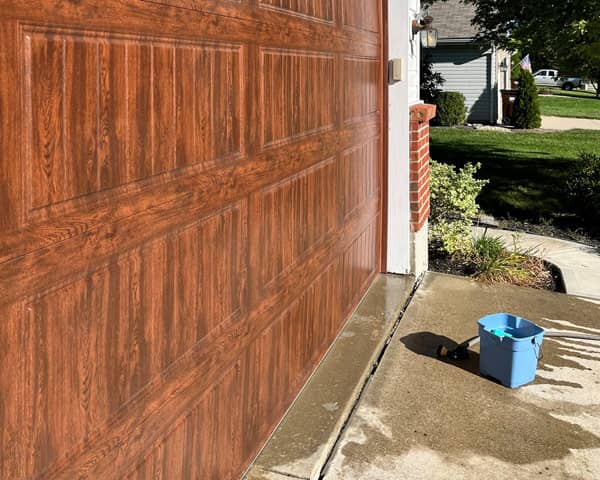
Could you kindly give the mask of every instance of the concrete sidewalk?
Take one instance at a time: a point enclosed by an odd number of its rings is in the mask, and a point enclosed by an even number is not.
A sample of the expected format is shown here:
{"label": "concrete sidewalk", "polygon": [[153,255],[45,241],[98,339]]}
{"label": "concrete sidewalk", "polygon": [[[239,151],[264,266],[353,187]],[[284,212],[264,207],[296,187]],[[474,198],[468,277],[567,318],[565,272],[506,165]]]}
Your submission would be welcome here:
{"label": "concrete sidewalk", "polygon": [[594,119],[587,119],[566,117],[546,116],[542,116],[542,123],[541,128],[551,130],[566,130],[577,129],[596,130],[600,130],[600,120]]}
{"label": "concrete sidewalk", "polygon": [[325,480],[402,479],[412,480],[471,479],[600,479],[600,345],[596,342],[561,339],[545,339],[535,382],[513,391],[478,375],[478,352],[472,352],[470,359],[456,363],[445,363],[435,358],[436,347],[442,343],[451,347],[477,333],[477,318],[490,313],[508,311],[526,317],[546,328],[600,334],[600,304],[567,295],[502,285],[488,286],[465,278],[429,273],[415,295],[378,368],[344,429],[325,473]]}
{"label": "concrete sidewalk", "polygon": [[[561,271],[565,285],[566,293],[600,300],[600,252],[596,248],[574,242],[542,236],[499,229],[487,228],[487,235],[502,238],[510,248],[513,243],[513,238],[516,234],[519,247],[525,249],[533,249],[537,251],[536,255],[557,266]],[[481,227],[473,227],[472,229],[475,234],[480,236],[484,233],[485,229]]]}

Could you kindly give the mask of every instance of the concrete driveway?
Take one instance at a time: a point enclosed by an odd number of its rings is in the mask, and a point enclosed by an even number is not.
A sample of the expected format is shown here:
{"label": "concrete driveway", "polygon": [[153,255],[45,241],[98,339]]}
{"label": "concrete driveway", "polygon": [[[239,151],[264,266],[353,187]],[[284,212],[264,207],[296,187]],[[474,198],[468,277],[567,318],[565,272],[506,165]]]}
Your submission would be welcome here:
{"label": "concrete driveway", "polygon": [[478,353],[474,352],[469,360],[456,363],[445,363],[435,358],[436,347],[442,342],[450,346],[476,334],[478,317],[495,312],[510,312],[526,317],[548,329],[600,334],[600,302],[580,299],[576,297],[507,286],[486,286],[467,279],[437,274],[428,274],[412,301],[382,360],[342,433],[325,472],[326,480],[384,479],[600,479],[600,344],[582,340],[545,339],[535,382],[512,391],[478,374]]}

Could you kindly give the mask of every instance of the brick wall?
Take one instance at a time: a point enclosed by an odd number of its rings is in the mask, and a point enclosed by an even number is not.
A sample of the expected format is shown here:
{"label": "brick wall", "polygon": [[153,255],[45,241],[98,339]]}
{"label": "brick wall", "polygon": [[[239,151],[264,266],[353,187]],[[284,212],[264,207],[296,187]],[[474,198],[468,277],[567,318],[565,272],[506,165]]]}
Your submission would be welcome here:
{"label": "brick wall", "polygon": [[430,157],[429,146],[429,121],[435,116],[436,108],[434,105],[422,104],[417,104],[410,107],[410,192],[411,214],[411,227],[413,232],[419,232],[429,217],[430,209],[430,176],[429,161]]}

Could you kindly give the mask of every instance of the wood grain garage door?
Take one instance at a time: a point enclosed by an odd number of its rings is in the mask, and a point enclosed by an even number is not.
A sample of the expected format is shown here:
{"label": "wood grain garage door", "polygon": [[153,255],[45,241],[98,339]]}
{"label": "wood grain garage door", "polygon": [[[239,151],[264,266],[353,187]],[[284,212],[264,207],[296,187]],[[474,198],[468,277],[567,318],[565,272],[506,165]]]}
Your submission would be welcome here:
{"label": "wood grain garage door", "polygon": [[380,253],[381,113],[380,10],[376,0],[106,0],[50,1],[0,0],[0,478],[165,478],[229,479],[239,477],[288,407],[378,270]]}

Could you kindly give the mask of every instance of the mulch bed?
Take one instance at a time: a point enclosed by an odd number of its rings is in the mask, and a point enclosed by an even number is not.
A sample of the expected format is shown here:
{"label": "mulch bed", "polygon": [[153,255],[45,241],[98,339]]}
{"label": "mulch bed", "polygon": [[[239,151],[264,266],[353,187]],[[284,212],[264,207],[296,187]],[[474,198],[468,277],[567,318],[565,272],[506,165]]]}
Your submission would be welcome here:
{"label": "mulch bed", "polygon": [[[434,272],[468,277],[472,277],[475,272],[470,264],[454,259],[446,254],[435,248],[429,248],[429,270]],[[551,264],[544,262],[546,268],[550,275],[540,282],[536,288],[551,291],[563,293],[566,292],[561,274],[557,267]]]}

